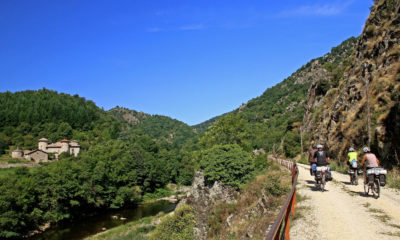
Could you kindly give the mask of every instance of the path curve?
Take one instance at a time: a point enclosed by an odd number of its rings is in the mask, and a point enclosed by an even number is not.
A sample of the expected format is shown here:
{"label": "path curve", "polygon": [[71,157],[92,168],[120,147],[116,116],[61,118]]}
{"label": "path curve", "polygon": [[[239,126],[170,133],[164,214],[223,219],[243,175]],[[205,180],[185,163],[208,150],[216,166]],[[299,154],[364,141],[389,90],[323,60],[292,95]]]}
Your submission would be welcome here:
{"label": "path curve", "polygon": [[381,196],[378,200],[371,197],[365,197],[363,188],[362,179],[359,179],[359,186],[354,186],[349,184],[349,176],[341,173],[333,172],[334,181],[326,183],[327,192],[322,192],[316,189],[314,179],[309,173],[309,166],[301,164],[299,164],[298,192],[308,199],[299,203],[297,207],[302,216],[295,219],[291,228],[291,239],[297,240],[306,239],[325,239],[329,240],[350,239],[361,239],[365,240],[370,239],[400,239],[400,194],[398,191],[384,187],[381,190]]}

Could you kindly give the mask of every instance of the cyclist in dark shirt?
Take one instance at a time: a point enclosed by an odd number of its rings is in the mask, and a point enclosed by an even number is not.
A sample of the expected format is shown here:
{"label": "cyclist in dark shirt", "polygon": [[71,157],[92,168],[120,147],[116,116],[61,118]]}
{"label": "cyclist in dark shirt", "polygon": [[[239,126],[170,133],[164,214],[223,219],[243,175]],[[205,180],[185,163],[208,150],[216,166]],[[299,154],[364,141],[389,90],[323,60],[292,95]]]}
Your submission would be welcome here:
{"label": "cyclist in dark shirt", "polygon": [[323,149],[323,145],[320,144],[316,146],[318,150],[314,153],[314,161],[316,162],[317,166],[325,166],[329,164],[330,162],[330,158],[327,152]]}

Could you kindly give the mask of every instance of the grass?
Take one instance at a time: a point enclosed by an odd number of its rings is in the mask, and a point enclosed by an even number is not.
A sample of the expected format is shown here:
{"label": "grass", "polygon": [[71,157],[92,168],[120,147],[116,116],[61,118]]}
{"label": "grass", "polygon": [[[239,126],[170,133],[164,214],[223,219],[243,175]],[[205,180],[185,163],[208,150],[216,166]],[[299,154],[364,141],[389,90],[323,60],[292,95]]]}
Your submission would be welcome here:
{"label": "grass", "polygon": [[384,213],[384,211],[379,209],[373,208],[369,208],[368,211],[372,213]]}
{"label": "grass", "polygon": [[331,160],[331,162],[329,166],[330,166],[332,171],[336,171],[340,173],[347,174],[348,172],[348,166],[344,163],[339,163],[339,162],[335,160]]}
{"label": "grass", "polygon": [[[218,203],[213,207],[208,219],[208,224],[210,228],[209,234],[207,239],[241,239],[246,237],[246,233],[250,231],[252,234],[252,239],[261,239],[265,237],[264,234],[270,223],[272,223],[279,212],[280,208],[284,201],[290,188],[291,182],[291,177],[290,172],[282,168],[277,163],[271,163],[272,165],[265,171],[256,176],[241,188],[240,195],[235,203]],[[266,197],[267,204],[264,209],[260,211],[259,202],[263,193]],[[231,214],[230,226],[227,225],[226,220]]]}
{"label": "grass", "polygon": [[396,224],[389,224],[389,226],[400,229],[400,225]]}
{"label": "grass", "polygon": [[10,174],[15,172],[16,168],[1,168],[0,171],[0,177],[7,176]]}
{"label": "grass", "polygon": [[[383,210],[375,208],[370,208],[370,204],[369,203],[365,203],[364,206],[365,207],[369,210],[367,211],[374,214],[373,217],[374,217],[381,221],[381,222],[386,223],[391,220],[391,217],[386,214]],[[393,226],[391,225],[398,227],[398,225],[392,224],[389,225]]]}
{"label": "grass", "polygon": [[307,200],[312,199],[308,196],[300,194],[297,192],[296,193],[296,202],[299,203],[303,202]]}
{"label": "grass", "polygon": [[400,237],[400,232],[381,232],[381,234],[388,235],[389,236]]}
{"label": "grass", "polygon": [[148,239],[148,234],[156,228],[152,221],[163,216],[165,214],[160,214],[156,216],[146,217],[137,221],[131,222],[111,229],[105,232],[97,234],[93,236],[86,238],[86,240],[139,240],[143,240]]}
{"label": "grass", "polygon": [[0,156],[0,164],[5,164],[22,163],[32,163],[32,161],[22,158],[21,159],[13,158],[7,154],[4,154]]}
{"label": "grass", "polygon": [[374,217],[380,220],[380,221],[385,223],[391,220],[391,217],[384,213],[381,215],[374,215]]}
{"label": "grass", "polygon": [[364,207],[369,208],[371,204],[369,202],[365,202],[367,203],[363,204]]}
{"label": "grass", "polygon": [[160,189],[156,189],[154,193],[147,193],[143,195],[143,201],[149,201],[154,200],[165,197],[168,197],[172,195],[171,191],[167,188],[158,188]]}
{"label": "grass", "polygon": [[400,170],[397,166],[397,168],[394,168],[390,171],[388,171],[387,178],[387,185],[392,188],[399,189],[400,189]]}

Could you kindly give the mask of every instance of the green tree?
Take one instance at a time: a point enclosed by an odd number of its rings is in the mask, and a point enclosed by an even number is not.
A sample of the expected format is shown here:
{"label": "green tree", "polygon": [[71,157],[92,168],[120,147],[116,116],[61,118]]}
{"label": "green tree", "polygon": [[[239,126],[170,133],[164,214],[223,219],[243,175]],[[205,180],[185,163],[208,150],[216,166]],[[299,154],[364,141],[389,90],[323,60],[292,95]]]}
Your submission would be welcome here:
{"label": "green tree", "polygon": [[247,121],[241,118],[236,114],[230,114],[220,118],[214,125],[213,124],[200,140],[200,144],[204,146],[209,147],[216,145],[233,144],[237,144],[248,150],[250,149],[249,135],[245,128],[247,123]]}
{"label": "green tree", "polygon": [[67,123],[66,122],[62,122],[59,126],[57,130],[57,133],[58,139],[63,139],[63,138],[67,139],[71,139],[73,135],[72,127]]}
{"label": "green tree", "polygon": [[237,188],[251,178],[252,174],[254,170],[254,166],[253,161],[250,154],[242,149],[239,145],[233,144],[235,145],[217,145],[209,149],[203,151],[200,158],[200,168],[204,173],[205,178],[207,182],[211,184],[216,181],[220,180],[223,183]]}
{"label": "green tree", "polygon": [[196,221],[195,213],[193,207],[187,205],[183,205],[175,211],[174,215],[165,217],[162,221],[157,227],[153,233],[150,237],[150,240],[168,240],[172,239],[177,240],[190,240],[195,239],[194,230],[195,225]]}

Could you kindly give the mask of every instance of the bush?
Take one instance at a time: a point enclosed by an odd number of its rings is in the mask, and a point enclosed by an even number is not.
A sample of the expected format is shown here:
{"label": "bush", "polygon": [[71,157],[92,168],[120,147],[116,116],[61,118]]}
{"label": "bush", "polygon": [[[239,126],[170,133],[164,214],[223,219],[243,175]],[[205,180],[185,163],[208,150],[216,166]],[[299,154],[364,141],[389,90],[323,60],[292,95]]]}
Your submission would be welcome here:
{"label": "bush", "polygon": [[202,152],[200,163],[200,167],[204,174],[207,183],[211,184],[216,181],[220,180],[224,184],[229,185],[237,189],[238,189],[240,185],[244,183],[251,178],[254,168],[253,161],[249,153],[244,151],[239,145],[233,144],[235,145],[217,145],[209,149]]}
{"label": "bush", "polygon": [[271,162],[267,160],[267,156],[265,154],[261,154],[261,155],[256,156],[254,160],[255,169],[262,171],[263,170],[268,168],[271,164]]}
{"label": "bush", "polygon": [[167,197],[171,196],[171,193],[169,189],[165,188],[158,188],[160,189],[156,189],[153,193],[148,193],[144,194],[143,199],[145,201],[153,200],[165,197]]}
{"label": "bush", "polygon": [[180,208],[175,211],[174,215],[170,216],[166,216],[156,228],[152,235],[150,236],[149,240],[168,240],[172,239],[177,240],[190,240],[194,239],[194,227],[196,223],[195,217],[194,210],[191,206],[186,205],[182,205]]}
{"label": "bush", "polygon": [[400,189],[400,169],[398,168],[394,168],[390,171],[388,171],[387,179],[388,185],[389,187],[397,189]]}
{"label": "bush", "polygon": [[264,186],[264,188],[267,194],[269,195],[276,196],[276,197],[281,196],[289,192],[290,188],[289,188],[281,182],[279,172],[276,174],[274,174],[268,175],[268,178]]}

